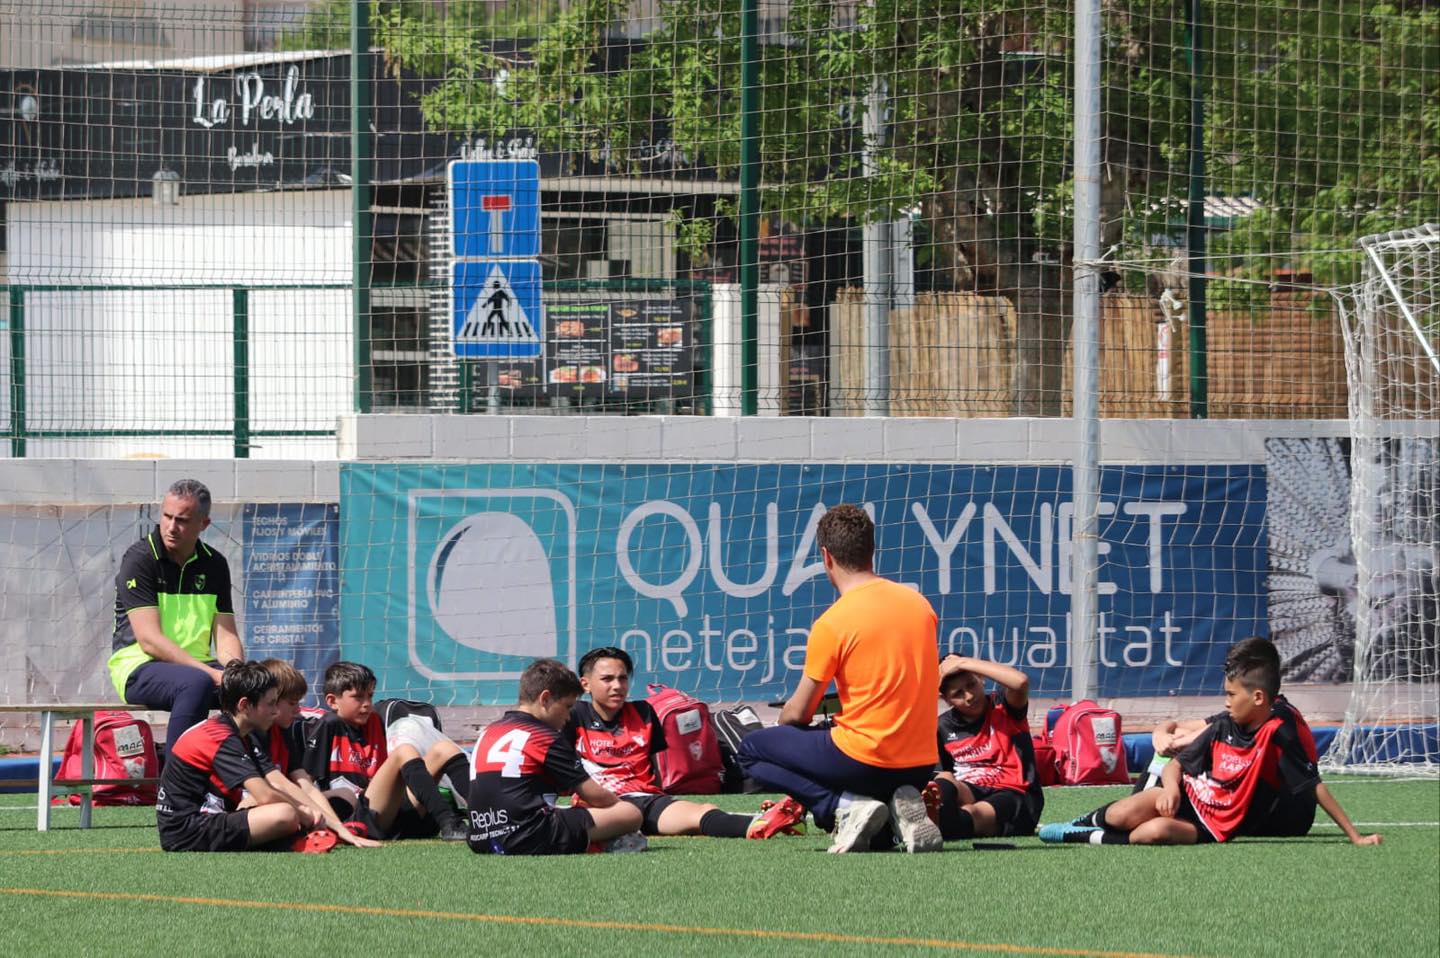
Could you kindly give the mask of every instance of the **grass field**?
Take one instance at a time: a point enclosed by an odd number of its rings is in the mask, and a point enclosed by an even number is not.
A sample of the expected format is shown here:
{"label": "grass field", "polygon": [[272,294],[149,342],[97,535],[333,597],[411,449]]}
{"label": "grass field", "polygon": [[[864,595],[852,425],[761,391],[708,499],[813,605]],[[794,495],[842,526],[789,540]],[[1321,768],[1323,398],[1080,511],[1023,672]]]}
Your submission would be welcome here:
{"label": "grass field", "polygon": [[[75,810],[59,810],[56,830],[38,835],[23,796],[0,796],[0,955],[315,955],[322,954],[505,955],[650,953],[660,955],[948,953],[1018,955],[1365,955],[1440,955],[1440,782],[1331,779],[1331,788],[1363,830],[1384,833],[1380,848],[1352,848],[1323,815],[1310,837],[1191,848],[1048,846],[1027,838],[1012,851],[977,851],[955,842],[939,855],[826,855],[824,834],[759,842],[690,838],[653,840],[647,854],[546,859],[507,859],[472,855],[465,847],[430,841],[397,843],[375,851],[341,849],[324,856],[159,853],[152,809],[98,808],[95,829],[80,831]],[[1121,789],[1049,789],[1045,821],[1067,818],[1123,793]],[[732,810],[751,810],[761,796],[722,796],[716,801]]]}

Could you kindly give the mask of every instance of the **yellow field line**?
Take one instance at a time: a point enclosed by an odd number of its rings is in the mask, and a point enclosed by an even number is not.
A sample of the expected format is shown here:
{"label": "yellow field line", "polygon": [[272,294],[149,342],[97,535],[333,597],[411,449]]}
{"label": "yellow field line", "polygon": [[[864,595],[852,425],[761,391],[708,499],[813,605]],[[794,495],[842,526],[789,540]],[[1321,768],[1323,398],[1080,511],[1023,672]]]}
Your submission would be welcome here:
{"label": "yellow field line", "polygon": [[525,916],[473,914],[425,910],[314,903],[255,901],[113,892],[80,891],[0,887],[0,894],[9,895],[173,904],[186,904],[228,908],[265,909],[402,918],[438,919],[493,924],[543,926],[740,938],[845,944],[901,945],[955,951],[974,951],[1006,954],[1056,956],[1094,956],[1098,958],[1182,958],[1163,954],[1029,946],[1001,943],[979,943],[938,939],[852,935],[833,933],[714,927]]}
{"label": "yellow field line", "polygon": [[11,855],[47,855],[51,856],[72,855],[90,855],[110,853],[114,854],[151,853],[160,851],[159,847],[139,847],[135,848],[89,848],[55,849],[9,850],[0,851],[0,857]]}

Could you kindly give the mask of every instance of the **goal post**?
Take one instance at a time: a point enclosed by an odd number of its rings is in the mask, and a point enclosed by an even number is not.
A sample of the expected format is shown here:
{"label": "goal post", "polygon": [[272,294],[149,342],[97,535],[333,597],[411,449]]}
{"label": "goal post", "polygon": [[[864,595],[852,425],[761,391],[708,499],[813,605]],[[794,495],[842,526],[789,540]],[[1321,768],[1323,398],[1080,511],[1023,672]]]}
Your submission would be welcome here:
{"label": "goal post", "polygon": [[1426,225],[1361,239],[1366,262],[1361,282],[1337,296],[1344,327],[1351,424],[1351,531],[1356,565],[1356,634],[1352,693],[1345,720],[1325,761],[1336,768],[1440,773],[1436,723],[1440,715],[1440,362],[1436,348],[1440,335],[1440,226]]}

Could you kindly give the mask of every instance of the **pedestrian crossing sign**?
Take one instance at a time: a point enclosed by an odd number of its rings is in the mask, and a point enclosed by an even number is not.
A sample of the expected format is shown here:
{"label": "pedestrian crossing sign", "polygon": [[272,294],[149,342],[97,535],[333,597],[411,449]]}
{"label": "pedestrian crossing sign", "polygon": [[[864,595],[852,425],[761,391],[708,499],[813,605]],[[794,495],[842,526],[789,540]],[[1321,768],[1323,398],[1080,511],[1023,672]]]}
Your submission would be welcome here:
{"label": "pedestrian crossing sign", "polygon": [[541,356],[543,338],[543,314],[541,300],[541,270],[538,260],[490,260],[452,263],[454,352],[460,358],[492,358],[535,359]]}

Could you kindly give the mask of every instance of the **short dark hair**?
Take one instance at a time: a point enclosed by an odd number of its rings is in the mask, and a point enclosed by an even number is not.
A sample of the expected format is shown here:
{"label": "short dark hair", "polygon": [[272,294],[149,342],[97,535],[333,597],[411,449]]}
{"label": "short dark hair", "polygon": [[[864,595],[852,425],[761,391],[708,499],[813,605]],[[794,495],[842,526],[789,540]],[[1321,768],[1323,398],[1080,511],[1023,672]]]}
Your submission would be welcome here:
{"label": "short dark hair", "polygon": [[1269,639],[1257,636],[1249,636],[1237,642],[1227,650],[1226,661],[1227,670],[1231,663],[1236,661],[1258,659],[1273,662],[1278,672],[1280,665],[1280,656],[1277,648]]}
{"label": "short dark hair", "polygon": [[830,553],[837,564],[852,571],[868,571],[872,570],[875,545],[875,525],[863,508],[851,504],[840,504],[828,510],[817,525],[817,544]]}
{"label": "short dark hair", "polygon": [[942,676],[939,686],[940,694],[944,695],[948,686],[967,676],[972,674],[969,670],[963,669],[959,669]]}
{"label": "short dark hair", "polygon": [[347,691],[373,692],[377,682],[374,672],[365,665],[341,660],[334,663],[326,669],[324,677],[324,694],[339,696]]}
{"label": "short dark hair", "polygon": [[522,673],[519,682],[519,703],[526,704],[537,701],[541,692],[548,691],[555,699],[578,698],[583,692],[579,679],[564,663],[552,658],[541,658],[532,662]]}
{"label": "short dark hair", "polygon": [[580,660],[577,672],[582,676],[589,675],[598,661],[607,658],[616,659],[624,665],[627,675],[633,675],[634,669],[632,657],[622,649],[617,647],[606,646],[589,650]]}
{"label": "short dark hair", "polygon": [[167,491],[167,496],[173,496],[178,499],[195,501],[198,513],[202,517],[207,517],[211,510],[211,494],[207,487],[197,479],[179,479],[172,483]]}
{"label": "short dark hair", "polygon": [[241,700],[246,699],[253,705],[275,686],[275,679],[260,662],[235,660],[224,667],[218,696],[221,711],[229,715],[234,715]]}
{"label": "short dark hair", "polygon": [[1262,690],[1272,699],[1279,694],[1281,681],[1280,674],[1280,660],[1278,651],[1269,640],[1258,637],[1249,637],[1234,645],[1227,654],[1225,665],[1225,678],[1236,682],[1249,691]]}
{"label": "short dark hair", "polygon": [[276,658],[270,658],[259,662],[275,679],[279,698],[286,700],[302,698],[308,690],[308,682],[302,673],[289,661]]}

